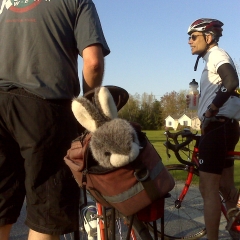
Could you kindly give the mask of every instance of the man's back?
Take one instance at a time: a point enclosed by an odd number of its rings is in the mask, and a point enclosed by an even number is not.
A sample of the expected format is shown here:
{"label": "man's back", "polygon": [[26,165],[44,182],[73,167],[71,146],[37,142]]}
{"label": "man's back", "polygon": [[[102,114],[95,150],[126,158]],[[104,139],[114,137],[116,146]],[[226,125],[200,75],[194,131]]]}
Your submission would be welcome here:
{"label": "man's back", "polygon": [[25,224],[30,228],[28,240],[57,240],[61,234],[77,231],[78,225],[79,189],[69,169],[63,161],[71,141],[77,137],[79,129],[71,108],[72,98],[78,96],[80,89],[78,75],[78,53],[83,57],[83,93],[101,85],[104,71],[104,58],[110,51],[104,37],[98,15],[92,0],[0,0],[0,105],[0,202],[0,240],[7,240],[12,226],[17,220],[25,197],[27,204],[27,214]]}
{"label": "man's back", "polygon": [[[92,43],[96,43],[96,39],[100,36],[100,41],[106,42],[101,29],[97,29],[86,24],[86,21],[99,19],[94,4],[90,1],[57,0],[7,1],[3,0],[1,5],[0,18],[0,31],[1,35],[0,42],[1,49],[0,58],[1,63],[0,68],[0,87],[8,88],[13,86],[23,87],[33,93],[44,98],[53,99],[61,98],[68,99],[78,96],[80,90],[78,77],[77,64],[78,54],[82,52],[84,48]],[[94,11],[89,11],[85,9],[92,9],[93,7]],[[108,50],[106,46],[106,55]]]}

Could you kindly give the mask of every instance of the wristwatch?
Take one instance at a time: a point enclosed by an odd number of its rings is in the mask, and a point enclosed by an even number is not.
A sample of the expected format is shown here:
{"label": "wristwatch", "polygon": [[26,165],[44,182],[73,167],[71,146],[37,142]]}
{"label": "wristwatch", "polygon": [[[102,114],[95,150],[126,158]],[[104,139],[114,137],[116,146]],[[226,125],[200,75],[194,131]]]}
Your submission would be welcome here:
{"label": "wristwatch", "polygon": [[209,105],[207,109],[211,114],[217,114],[219,110],[217,109],[218,110],[213,110],[210,105]]}

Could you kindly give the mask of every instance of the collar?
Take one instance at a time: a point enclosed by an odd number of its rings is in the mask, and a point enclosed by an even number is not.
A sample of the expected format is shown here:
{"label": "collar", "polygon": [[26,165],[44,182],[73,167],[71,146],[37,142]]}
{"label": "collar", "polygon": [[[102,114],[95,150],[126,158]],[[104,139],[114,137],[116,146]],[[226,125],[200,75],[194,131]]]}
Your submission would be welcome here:
{"label": "collar", "polygon": [[210,53],[215,50],[219,48],[218,45],[216,45],[214,46],[208,50],[204,56],[201,58],[205,59],[203,60],[206,61]]}

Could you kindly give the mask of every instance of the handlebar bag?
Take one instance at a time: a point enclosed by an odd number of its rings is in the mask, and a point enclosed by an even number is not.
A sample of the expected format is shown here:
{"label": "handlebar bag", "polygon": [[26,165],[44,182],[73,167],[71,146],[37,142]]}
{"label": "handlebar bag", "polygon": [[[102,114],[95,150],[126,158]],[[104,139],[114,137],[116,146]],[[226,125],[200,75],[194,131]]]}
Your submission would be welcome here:
{"label": "handlebar bag", "polygon": [[73,141],[71,147],[64,158],[65,162],[70,168],[76,181],[80,187],[87,190],[96,201],[106,207],[113,207],[126,216],[134,214],[152,203],[158,199],[163,197],[174,188],[175,183],[173,178],[163,164],[160,156],[149,141],[144,133],[135,129],[137,133],[142,148],[137,158],[129,164],[125,166],[109,170],[99,169],[95,160],[93,159],[89,145],[91,138],[91,133],[85,134]]}

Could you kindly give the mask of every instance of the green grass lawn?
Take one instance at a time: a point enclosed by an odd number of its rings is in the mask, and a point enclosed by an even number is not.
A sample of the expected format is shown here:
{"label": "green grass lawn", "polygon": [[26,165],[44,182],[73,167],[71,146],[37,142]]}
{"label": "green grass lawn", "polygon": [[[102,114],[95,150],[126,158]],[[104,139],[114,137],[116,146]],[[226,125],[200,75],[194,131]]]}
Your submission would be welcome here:
{"label": "green grass lawn", "polygon": [[[170,149],[169,152],[171,156],[169,159],[168,159],[165,146],[163,145],[166,140],[163,129],[158,131],[145,131],[150,141],[154,146],[162,158],[164,165],[170,164],[179,163],[174,154]],[[235,160],[235,181],[236,187],[240,188],[240,161]],[[236,151],[240,151],[240,141],[239,141],[236,147]]]}

